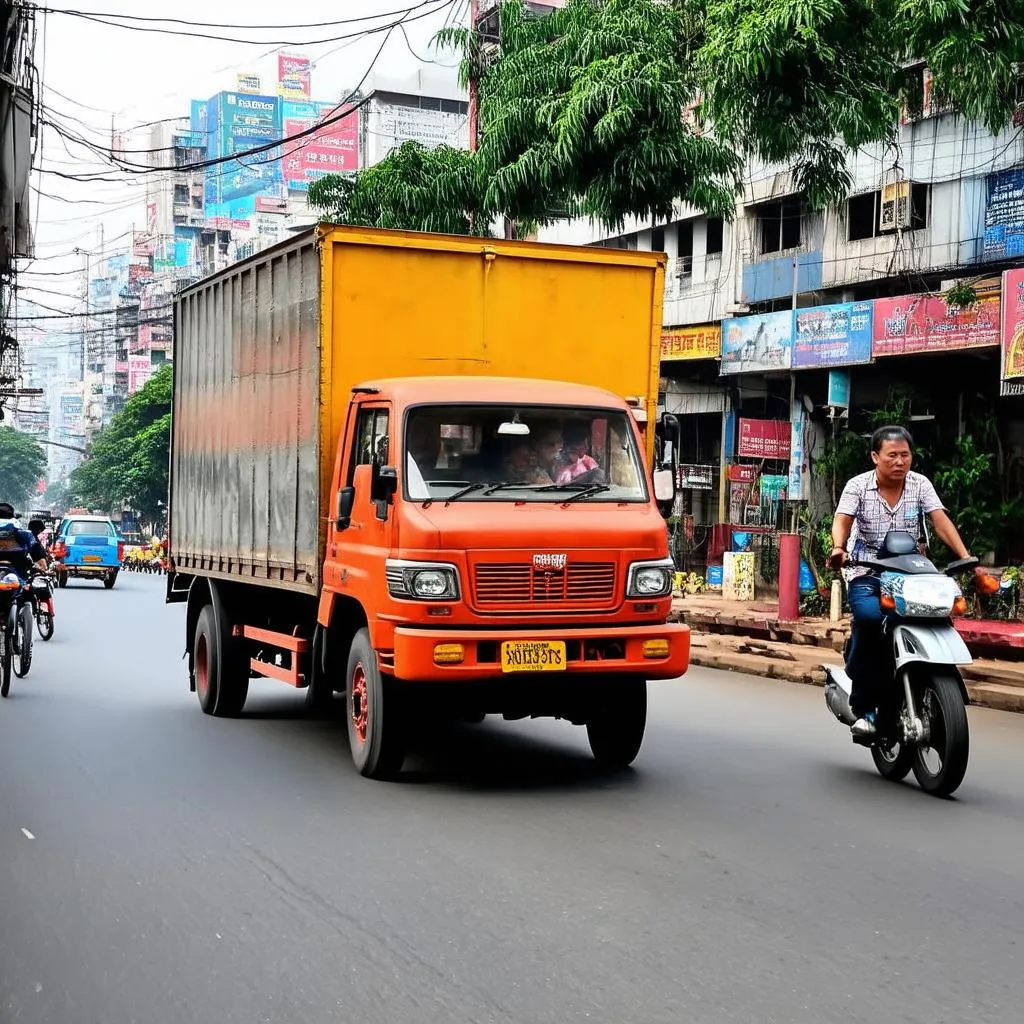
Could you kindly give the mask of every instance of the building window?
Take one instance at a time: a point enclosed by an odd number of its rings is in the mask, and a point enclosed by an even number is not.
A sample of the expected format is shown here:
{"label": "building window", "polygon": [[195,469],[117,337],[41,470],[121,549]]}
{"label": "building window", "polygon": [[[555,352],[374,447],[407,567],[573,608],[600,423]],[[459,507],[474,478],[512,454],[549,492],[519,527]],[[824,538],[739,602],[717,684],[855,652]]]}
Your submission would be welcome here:
{"label": "building window", "polygon": [[651,238],[651,251],[656,252],[665,252],[665,232],[664,227],[656,227],[652,229]]}
{"label": "building window", "polygon": [[187,185],[181,184],[175,184],[173,194],[173,203],[176,205],[187,205],[190,199],[189,192]]}
{"label": "building window", "polygon": [[706,252],[708,256],[719,255],[723,252],[724,232],[724,220],[720,217],[711,217],[707,219],[707,235]]}
{"label": "building window", "polygon": [[760,242],[760,254],[769,254],[799,247],[802,241],[802,203],[800,195],[789,195],[780,200],[758,205],[754,210],[757,222],[757,232]]}
{"label": "building window", "polygon": [[678,221],[677,228],[677,235],[678,239],[677,246],[678,259],[677,268],[677,277],[692,277],[693,267],[693,220]]}
{"label": "building window", "polygon": [[887,213],[885,219],[887,227],[883,228],[883,196],[881,190],[850,197],[847,206],[848,241],[862,240],[889,234],[901,227],[905,230],[920,230],[926,228],[928,224],[930,197],[930,184],[911,182],[909,186],[909,205],[905,199],[896,199],[898,210]]}

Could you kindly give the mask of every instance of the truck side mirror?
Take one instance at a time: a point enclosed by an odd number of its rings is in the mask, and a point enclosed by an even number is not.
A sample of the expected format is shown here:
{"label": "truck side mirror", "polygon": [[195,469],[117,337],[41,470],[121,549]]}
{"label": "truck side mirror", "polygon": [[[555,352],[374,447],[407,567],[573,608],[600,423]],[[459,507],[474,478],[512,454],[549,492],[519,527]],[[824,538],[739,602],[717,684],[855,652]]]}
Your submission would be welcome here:
{"label": "truck side mirror", "polygon": [[348,528],[351,522],[351,515],[354,504],[355,492],[355,487],[343,487],[337,492],[335,524],[336,530],[342,531]]}
{"label": "truck side mirror", "polygon": [[397,490],[398,481],[396,468],[389,466],[380,466],[374,465],[371,481],[370,496],[371,501],[378,502],[390,502]]}
{"label": "truck side mirror", "polygon": [[667,518],[671,516],[677,491],[677,475],[675,469],[659,469],[654,471],[653,476],[655,499],[661,513]]}

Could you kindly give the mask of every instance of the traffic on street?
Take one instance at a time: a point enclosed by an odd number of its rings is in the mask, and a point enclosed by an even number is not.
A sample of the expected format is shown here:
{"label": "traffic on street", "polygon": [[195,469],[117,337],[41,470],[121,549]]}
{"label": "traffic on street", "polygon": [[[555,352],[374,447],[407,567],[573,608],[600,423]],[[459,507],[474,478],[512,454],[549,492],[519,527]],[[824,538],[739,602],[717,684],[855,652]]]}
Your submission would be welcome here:
{"label": "traffic on street", "polygon": [[255,679],[242,717],[222,720],[202,714],[190,689],[182,642],[183,607],[163,604],[164,578],[130,573],[111,592],[76,579],[56,594],[56,634],[0,708],[0,848],[5,890],[0,906],[0,1016],[6,1022],[112,1021],[151,1024],[356,1021],[411,1022],[946,1021],[1016,1021],[1024,989],[1020,969],[1020,851],[1024,846],[1024,718],[971,708],[972,766],[955,799],[943,801],[879,777],[862,751],[828,724],[820,689],[699,669],[652,686],[645,746],[632,768],[608,772],[593,761],[583,731],[555,722],[456,724],[420,736],[396,783],[364,780],[351,765],[344,715],[309,718],[301,692]]}

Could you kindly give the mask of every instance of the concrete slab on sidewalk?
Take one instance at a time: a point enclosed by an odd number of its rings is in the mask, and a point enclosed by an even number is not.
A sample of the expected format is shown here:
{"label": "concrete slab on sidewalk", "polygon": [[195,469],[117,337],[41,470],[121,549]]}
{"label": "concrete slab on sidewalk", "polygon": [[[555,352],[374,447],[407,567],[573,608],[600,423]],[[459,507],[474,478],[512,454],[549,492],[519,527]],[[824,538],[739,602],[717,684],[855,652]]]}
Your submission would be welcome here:
{"label": "concrete slab on sidewalk", "polygon": [[[823,687],[825,682],[824,664],[843,664],[838,652],[744,636],[694,632],[691,636],[691,664],[701,666]],[[998,710],[1024,712],[1024,666],[1014,663],[983,659],[963,668],[963,674],[972,703]]]}

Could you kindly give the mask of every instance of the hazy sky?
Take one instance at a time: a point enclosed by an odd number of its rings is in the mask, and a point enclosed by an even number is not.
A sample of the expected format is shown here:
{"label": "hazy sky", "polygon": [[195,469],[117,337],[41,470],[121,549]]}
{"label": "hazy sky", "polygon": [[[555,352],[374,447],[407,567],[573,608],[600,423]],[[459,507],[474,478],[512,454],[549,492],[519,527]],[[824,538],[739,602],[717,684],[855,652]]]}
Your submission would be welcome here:
{"label": "hazy sky", "polygon": [[[392,31],[374,68],[378,74],[401,77],[425,67],[415,55],[454,68],[455,55],[432,51],[429,41],[446,20],[465,25],[470,0],[303,0],[289,4],[267,0],[180,0],[171,7],[129,0],[77,0],[66,8],[97,14],[121,14],[153,19],[161,9],[180,21],[246,26],[335,23],[315,28],[211,28],[164,22],[135,22],[136,31],[56,12],[37,16],[40,29],[35,58],[44,82],[45,117],[109,150],[112,124],[119,133],[165,117],[187,116],[190,100],[234,89],[238,72],[252,71],[262,76],[264,90],[274,91],[277,51],[306,54],[313,60],[312,89],[315,98],[334,99],[356,86],[370,67],[386,33],[360,34],[409,14],[405,22],[408,44],[399,28]],[[129,177],[47,127],[31,185],[49,195],[32,194],[36,260],[22,263],[21,294],[59,309],[76,309],[82,290],[84,257],[72,250],[99,248],[99,223],[103,223],[107,253],[128,247],[131,228],[145,226],[145,177]],[[256,40],[255,44],[192,38],[136,30],[158,28]],[[101,175],[112,180],[80,182],[59,175]],[[126,141],[126,148],[145,148],[148,138]],[[127,154],[126,160],[144,162],[144,156]]]}

